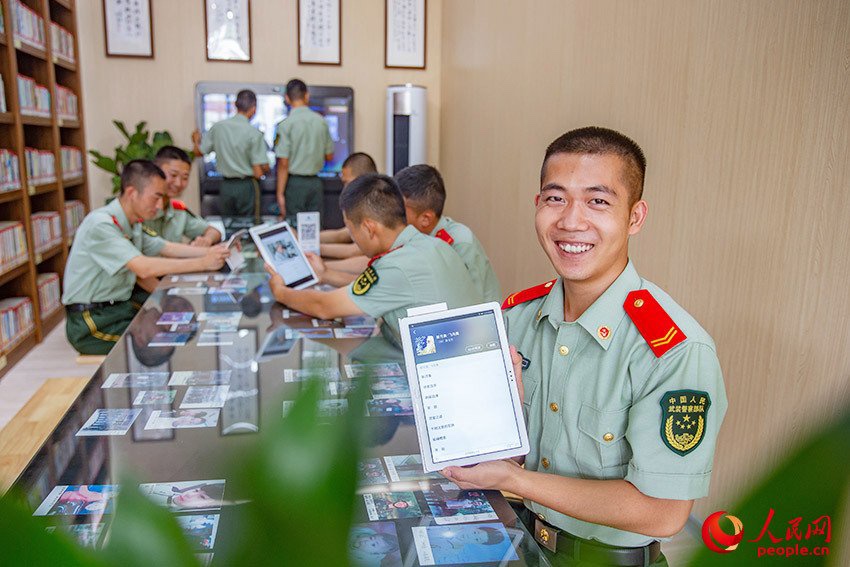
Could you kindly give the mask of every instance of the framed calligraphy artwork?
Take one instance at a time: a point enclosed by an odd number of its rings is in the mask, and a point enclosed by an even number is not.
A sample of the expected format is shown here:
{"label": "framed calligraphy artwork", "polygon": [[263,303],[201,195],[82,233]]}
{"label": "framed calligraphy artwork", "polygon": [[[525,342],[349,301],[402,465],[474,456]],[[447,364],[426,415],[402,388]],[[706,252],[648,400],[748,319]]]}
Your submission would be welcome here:
{"label": "framed calligraphy artwork", "polygon": [[427,7],[426,0],[386,0],[385,13],[385,68],[426,69],[426,37]]}
{"label": "framed calligraphy artwork", "polygon": [[154,58],[152,11],[150,0],[102,0],[106,56],[114,57]]}
{"label": "framed calligraphy artwork", "polygon": [[205,0],[206,57],[208,61],[251,62],[251,23],[250,0]]}
{"label": "framed calligraphy artwork", "polygon": [[298,0],[297,4],[298,36],[298,64],[341,65],[341,0]]}

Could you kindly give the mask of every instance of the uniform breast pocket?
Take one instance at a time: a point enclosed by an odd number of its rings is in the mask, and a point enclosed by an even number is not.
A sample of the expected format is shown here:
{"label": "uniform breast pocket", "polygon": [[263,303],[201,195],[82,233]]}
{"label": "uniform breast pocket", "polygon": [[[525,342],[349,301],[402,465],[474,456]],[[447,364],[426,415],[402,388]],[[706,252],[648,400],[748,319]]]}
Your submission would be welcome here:
{"label": "uniform breast pocket", "polygon": [[588,404],[582,404],[578,419],[579,439],[577,444],[575,457],[581,474],[586,477],[607,479],[624,477],[631,453],[625,434],[628,424],[628,407],[619,410],[607,411],[600,410]]}

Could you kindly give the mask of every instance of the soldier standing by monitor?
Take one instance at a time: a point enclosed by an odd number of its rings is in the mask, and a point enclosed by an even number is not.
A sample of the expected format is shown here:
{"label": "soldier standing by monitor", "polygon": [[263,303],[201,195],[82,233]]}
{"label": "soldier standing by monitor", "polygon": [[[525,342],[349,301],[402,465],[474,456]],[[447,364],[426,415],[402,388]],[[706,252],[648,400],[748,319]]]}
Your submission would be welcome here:
{"label": "soldier standing by monitor", "polygon": [[327,124],[321,115],[309,108],[309,94],[306,84],[297,78],[287,83],[285,101],[291,109],[288,116],[278,125],[275,140],[275,153],[277,160],[276,198],[282,215],[290,224],[295,224],[297,212],[323,211],[323,182],[317,175],[323,167],[325,162],[333,159],[334,146]]}
{"label": "soldier standing by monitor", "polygon": [[219,209],[222,216],[252,216],[259,219],[260,193],[258,179],[269,171],[267,148],[261,132],[249,123],[256,112],[257,102],[256,94],[250,90],[242,90],[237,95],[235,104],[237,111],[235,115],[213,125],[203,138],[198,130],[193,133],[194,154],[201,156],[216,151],[216,169],[222,176],[219,200]]}

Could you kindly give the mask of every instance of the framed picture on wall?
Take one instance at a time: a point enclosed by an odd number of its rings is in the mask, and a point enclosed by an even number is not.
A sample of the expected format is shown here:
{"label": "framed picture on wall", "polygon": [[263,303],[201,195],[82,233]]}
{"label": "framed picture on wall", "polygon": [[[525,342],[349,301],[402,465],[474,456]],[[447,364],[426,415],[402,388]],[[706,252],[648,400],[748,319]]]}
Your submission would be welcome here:
{"label": "framed picture on wall", "polygon": [[125,57],[154,58],[152,11],[150,0],[102,0],[106,57]]}
{"label": "framed picture on wall", "polygon": [[341,65],[341,0],[298,0],[297,5],[298,35],[298,64]]}
{"label": "framed picture on wall", "polygon": [[426,0],[385,0],[385,68],[426,69],[426,39],[427,5]]}
{"label": "framed picture on wall", "polygon": [[206,59],[209,61],[251,62],[251,23],[250,0],[205,0]]}

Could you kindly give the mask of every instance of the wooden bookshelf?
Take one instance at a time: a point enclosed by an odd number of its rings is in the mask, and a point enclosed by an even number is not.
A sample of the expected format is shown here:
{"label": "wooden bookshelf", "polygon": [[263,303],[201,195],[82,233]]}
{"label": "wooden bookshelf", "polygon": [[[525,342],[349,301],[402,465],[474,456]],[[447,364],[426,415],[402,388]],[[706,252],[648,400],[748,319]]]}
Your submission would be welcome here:
{"label": "wooden bookshelf", "polygon": [[[21,40],[14,33],[11,0],[0,0],[5,28],[0,34],[0,73],[3,79],[7,112],[0,114],[0,147],[14,151],[18,157],[21,176],[21,189],[0,193],[0,220],[15,220],[24,224],[28,249],[28,260],[21,265],[0,273],[0,299],[23,296],[29,297],[33,304],[34,328],[12,344],[0,349],[0,377],[63,320],[64,311],[61,307],[49,313],[41,313],[36,280],[40,273],[55,272],[62,278],[72,238],[66,231],[65,214],[65,200],[71,199],[81,200],[89,211],[84,132],[81,126],[83,120],[78,31],[76,7],[74,0],[21,0],[44,19],[45,45],[43,49]],[[51,107],[50,116],[35,116],[22,113],[17,84],[17,74],[27,75],[50,91]],[[33,228],[30,219],[31,214],[41,211],[56,211],[61,215],[62,242],[39,253],[35,252]],[[24,149],[28,147],[53,152],[56,166],[56,181],[44,183],[32,182],[28,179]],[[54,53],[50,23],[56,23],[73,34],[75,59],[71,61]],[[83,155],[83,173],[63,181],[61,151],[62,145],[78,147]],[[79,116],[74,119],[57,117],[57,84],[69,89],[78,97]]]}

